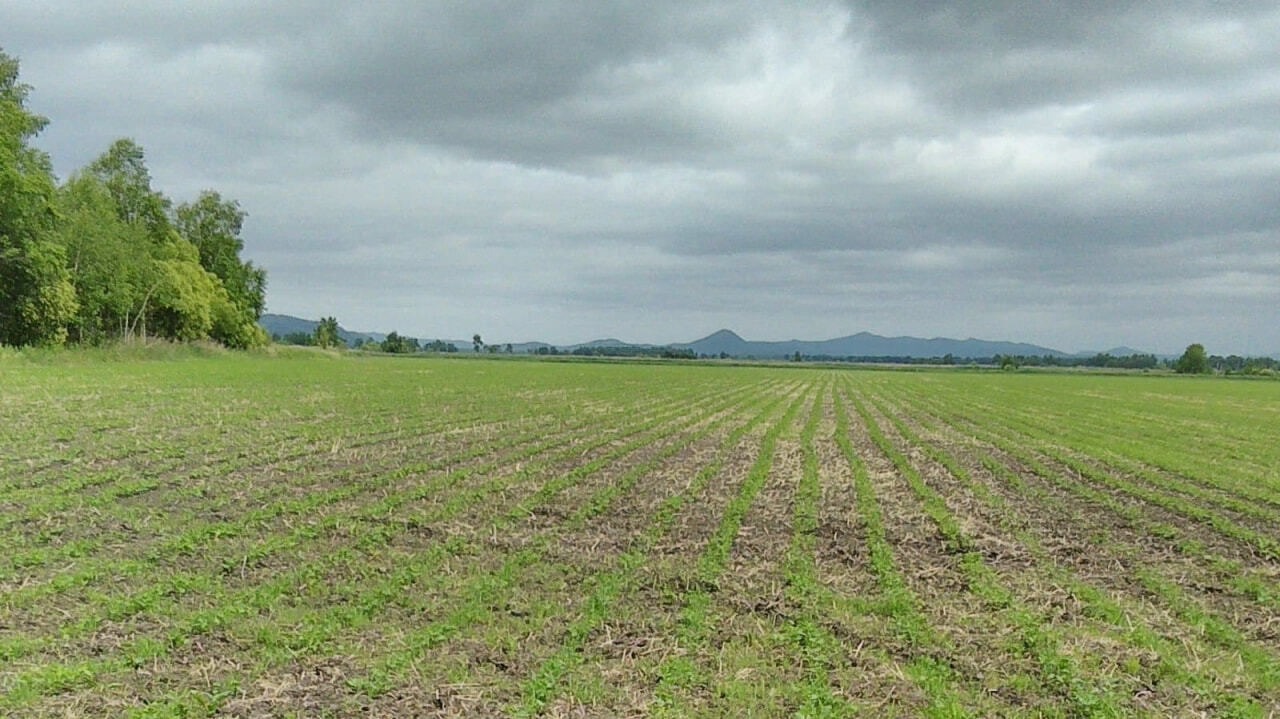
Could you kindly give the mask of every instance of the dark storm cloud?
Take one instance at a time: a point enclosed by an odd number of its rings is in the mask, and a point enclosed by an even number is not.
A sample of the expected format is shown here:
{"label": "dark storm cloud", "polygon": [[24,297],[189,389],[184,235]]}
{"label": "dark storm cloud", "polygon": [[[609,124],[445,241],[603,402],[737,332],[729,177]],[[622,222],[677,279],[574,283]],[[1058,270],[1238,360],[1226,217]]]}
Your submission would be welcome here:
{"label": "dark storm cloud", "polygon": [[719,56],[789,13],[768,5],[695,2],[615,3],[550,2],[529,4],[487,2],[363,4],[339,10],[275,48],[277,77],[285,87],[339,103],[356,114],[356,131],[370,136],[414,140],[458,148],[471,156],[542,166],[592,159],[686,161],[711,147],[732,147],[737,137],[705,114],[700,86],[718,77],[733,81],[744,68],[724,67]]}
{"label": "dark storm cloud", "polygon": [[247,252],[271,271],[271,309],[311,315],[337,311],[346,324],[436,336],[471,333],[567,341],[605,334],[645,340],[687,339],[726,324],[759,338],[820,337],[859,331],[1008,337],[1072,348],[1127,344],[1168,351],[1197,339],[1223,351],[1275,351],[1280,299],[1280,11],[1271,3],[1065,3],[805,2],[501,3],[389,2],[53,3],[30,1],[0,7],[0,44],[21,57],[36,109],[55,120],[42,139],[63,175],[124,134],[146,145],[156,182],[180,199],[210,185],[240,199],[248,211]]}

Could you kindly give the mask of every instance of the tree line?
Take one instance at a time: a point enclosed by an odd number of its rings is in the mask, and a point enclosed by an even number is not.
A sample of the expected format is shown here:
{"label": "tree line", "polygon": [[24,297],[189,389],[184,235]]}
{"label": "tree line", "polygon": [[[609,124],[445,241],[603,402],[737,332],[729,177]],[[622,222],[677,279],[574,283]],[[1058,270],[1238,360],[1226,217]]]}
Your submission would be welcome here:
{"label": "tree line", "polygon": [[[787,359],[793,362],[820,362],[919,365],[951,365],[992,366],[1007,370],[1023,367],[1073,367],[1142,370],[1163,369],[1182,374],[1208,374],[1212,373],[1275,376],[1280,370],[1280,360],[1265,356],[1255,357],[1209,355],[1202,344],[1196,343],[1188,346],[1181,357],[1164,359],[1148,353],[1114,356],[1106,352],[1083,357],[997,354],[989,357],[958,357],[952,354],[929,357],[883,355],[869,356],[803,355],[797,351]],[[697,354],[692,349],[667,346],[584,346],[562,349],[548,344],[525,350],[527,354],[549,356],[616,357],[644,357],[674,359],[734,359],[722,351],[719,355]],[[399,354],[420,353],[455,353],[460,351],[455,344],[437,340],[425,343],[392,331],[381,341],[358,338],[350,344],[351,348]],[[274,341],[286,344],[332,347],[343,345],[336,317],[321,318],[313,333],[297,332],[272,336]],[[478,333],[472,337],[473,353],[514,354],[513,344],[486,344]],[[761,358],[748,356],[735,359],[757,360]]]}
{"label": "tree line", "polygon": [[930,357],[882,355],[876,356],[867,355],[847,356],[821,355],[801,355],[797,352],[791,359],[795,361],[802,361],[925,365],[948,365],[975,364],[981,366],[1014,367],[1071,367],[1149,369],[1161,366],[1161,361],[1153,354],[1139,354],[1124,356],[1114,356],[1102,353],[1087,357],[1064,357],[1048,355],[997,355],[986,357],[962,357],[951,354]]}
{"label": "tree line", "polygon": [[553,346],[540,346],[530,351],[531,354],[546,355],[565,355],[587,357],[616,357],[620,358],[635,357],[674,359],[698,359],[697,354],[691,349],[666,346],[625,346],[602,345],[598,346],[582,346],[564,350],[560,350]]}
{"label": "tree line", "polygon": [[269,339],[256,322],[265,307],[266,271],[241,259],[241,228],[246,215],[237,202],[207,189],[193,201],[177,204],[153,186],[142,146],[129,139],[116,140],[102,155],[58,184],[48,155],[31,144],[49,121],[26,108],[30,87],[20,82],[18,61],[0,50],[0,344],[21,345],[98,344],[117,339],[156,337],[181,341],[208,339],[241,349],[265,344]]}
{"label": "tree line", "polygon": [[926,365],[952,365],[967,364],[1014,369],[1021,367],[1070,367],[1144,370],[1157,369],[1171,370],[1180,374],[1207,374],[1212,373],[1272,376],[1280,371],[1280,360],[1265,356],[1255,357],[1209,355],[1202,344],[1196,343],[1188,346],[1182,355],[1177,358],[1162,359],[1153,354],[1143,353],[1119,356],[1103,353],[1085,357],[1067,357],[1047,355],[998,355],[977,358],[959,357],[949,354],[939,357],[802,355],[798,352],[790,359],[795,362],[833,362]]}

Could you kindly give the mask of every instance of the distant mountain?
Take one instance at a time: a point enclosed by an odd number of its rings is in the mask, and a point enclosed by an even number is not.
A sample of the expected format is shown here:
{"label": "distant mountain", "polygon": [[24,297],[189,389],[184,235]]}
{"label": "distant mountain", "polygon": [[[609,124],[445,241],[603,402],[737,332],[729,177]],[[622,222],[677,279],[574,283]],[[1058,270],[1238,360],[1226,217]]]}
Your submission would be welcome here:
{"label": "distant mountain", "polygon": [[599,339],[573,345],[557,347],[563,349],[571,351],[576,349],[585,348],[620,347],[650,347],[653,345],[630,343],[612,338],[607,339]]}
{"label": "distant mountain", "polygon": [[[673,345],[673,347],[691,349],[697,353],[712,356],[718,356],[724,354],[735,357],[743,357],[753,355],[761,357],[776,355],[771,350],[763,354],[755,354],[760,350],[754,345],[779,344],[784,343],[756,343],[748,342],[731,330],[721,329],[708,336],[690,343]],[[778,351],[777,356],[785,354],[793,354],[794,350],[790,353]]]}
{"label": "distant mountain", "polygon": [[[313,334],[318,321],[304,319],[287,315],[266,313],[260,317],[258,323],[270,335],[277,335],[282,336],[295,333]],[[356,340],[380,342],[386,339],[386,333],[352,331],[339,326],[338,336],[349,345],[353,344]],[[471,341],[453,340],[445,340],[446,343],[453,343],[461,350],[470,349]],[[421,342],[430,342],[433,338],[429,338]],[[410,337],[407,339],[420,339]]]}
{"label": "distant mountain", "polygon": [[[516,354],[536,353],[540,348],[554,348],[560,352],[611,347],[644,349],[666,347],[691,350],[699,355],[768,359],[788,358],[799,352],[805,356],[855,357],[899,357],[922,358],[943,357],[949,354],[957,358],[988,358],[999,355],[1048,356],[1062,358],[1088,358],[1100,353],[1094,351],[1071,353],[1027,343],[978,339],[922,338],[907,336],[886,337],[867,332],[826,340],[749,341],[727,328],[692,342],[661,345],[630,343],[614,338],[598,339],[577,344],[557,345],[536,341],[511,344]],[[280,314],[264,314],[258,322],[271,334],[284,335],[296,332],[312,333],[318,322]],[[380,342],[386,338],[384,333],[351,331],[340,327],[339,336],[350,344],[358,339]],[[1144,354],[1125,345],[1103,351],[1116,357]],[[471,340],[446,340],[465,353],[472,350]],[[436,338],[418,338],[424,344]]]}
{"label": "distant mountain", "polygon": [[790,357],[797,352],[805,356],[858,357],[941,357],[950,354],[958,358],[987,358],[998,354],[1067,357],[1065,352],[1032,344],[969,338],[964,340],[945,338],[886,337],[865,332],[824,341],[807,341],[797,340],[762,342],[745,340],[731,330],[723,329],[691,343],[673,345],[673,347],[688,348],[699,354],[718,356],[722,353],[737,357],[776,358]]}
{"label": "distant mountain", "polygon": [[532,342],[512,343],[514,353],[519,354],[527,354],[534,353],[541,348],[549,348],[553,346],[547,343],[534,341]]}
{"label": "distant mountain", "polygon": [[1135,355],[1156,354],[1137,350],[1127,346],[1121,346],[1099,351],[1091,351],[1087,350],[1074,353],[1072,356],[1079,358],[1087,358],[1102,354],[1110,355],[1112,357],[1127,357]]}
{"label": "distant mountain", "polygon": [[[318,321],[299,318],[293,316],[267,313],[260,317],[258,323],[270,335],[282,336],[294,333],[313,334]],[[357,340],[381,342],[386,339],[387,333],[354,331],[339,326],[339,337],[350,346]],[[535,352],[540,347],[553,346],[542,342],[513,343],[513,353],[524,354]],[[447,344],[454,344],[460,352],[473,352],[473,342],[469,339],[441,339]],[[408,340],[416,340],[424,345],[441,338],[431,337],[421,338],[406,336]],[[619,342],[618,340],[597,340],[602,343]],[[505,342],[498,345],[505,350]]]}
{"label": "distant mountain", "polygon": [[[258,322],[269,335],[277,335],[281,336],[297,333],[312,334],[318,324],[318,320],[310,320],[284,315],[267,313],[261,316]],[[358,339],[381,342],[385,339],[386,335],[382,333],[368,332],[354,332],[339,326],[339,337],[349,344]]]}
{"label": "distant mountain", "polygon": [[285,315],[266,313],[259,318],[258,323],[269,334],[282,335],[303,332],[312,333],[319,322]]}

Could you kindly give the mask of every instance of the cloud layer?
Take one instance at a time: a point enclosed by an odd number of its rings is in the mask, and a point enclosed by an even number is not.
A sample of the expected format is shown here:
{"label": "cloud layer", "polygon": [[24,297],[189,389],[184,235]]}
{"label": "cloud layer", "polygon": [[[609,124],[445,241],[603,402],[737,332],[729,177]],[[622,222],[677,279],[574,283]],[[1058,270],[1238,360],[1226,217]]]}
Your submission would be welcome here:
{"label": "cloud layer", "polygon": [[146,147],[157,183],[179,199],[213,186],[245,205],[247,254],[270,270],[269,309],[308,316],[336,313],[345,325],[418,334],[577,341],[604,334],[649,341],[687,340],[726,325],[759,339],[820,338],[857,332],[1009,338],[1076,350],[1124,343],[1163,352],[1200,340],[1214,352],[1280,351],[1280,12],[1273,3],[983,3],[978,11],[929,2],[377,3],[226,2],[205,4],[16,1],[0,7],[3,49],[20,57],[34,107],[54,121],[40,140],[63,175],[90,160],[116,136],[133,136]]}

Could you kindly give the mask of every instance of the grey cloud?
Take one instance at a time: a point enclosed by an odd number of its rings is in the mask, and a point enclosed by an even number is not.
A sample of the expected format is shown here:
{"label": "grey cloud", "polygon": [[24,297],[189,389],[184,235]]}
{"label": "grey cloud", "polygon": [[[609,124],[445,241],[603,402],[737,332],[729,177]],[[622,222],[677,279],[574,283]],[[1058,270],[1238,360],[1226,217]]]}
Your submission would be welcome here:
{"label": "grey cloud", "polygon": [[1224,351],[1280,350],[1280,203],[1280,57],[1280,14],[1271,3],[984,3],[972,6],[927,2],[420,3],[64,3],[15,0],[0,8],[6,50],[20,55],[36,108],[54,120],[42,139],[62,174],[88,161],[118,135],[134,136],[146,147],[157,183],[180,200],[212,185],[247,208],[246,251],[270,270],[270,308],[310,316],[337,311],[346,326],[440,336],[492,335],[570,341],[606,334],[651,341],[687,339],[725,325],[762,338],[819,337],[859,331],[1009,337],[1072,349],[1120,344],[1171,351],[1196,338]]}
{"label": "grey cloud", "polygon": [[358,114],[356,131],[456,146],[486,158],[546,161],[559,155],[626,154],[638,138],[651,147],[678,149],[697,142],[698,127],[681,127],[679,115],[665,114],[667,97],[645,97],[641,87],[624,88],[620,70],[634,63],[646,64],[661,75],[666,52],[688,46],[710,49],[741,31],[743,13],[707,2],[630,5],[554,2],[533,4],[440,2],[350,5],[275,48],[277,78],[282,85],[339,103]]}
{"label": "grey cloud", "polygon": [[1273,2],[1213,3],[1107,2],[1027,3],[1014,0],[965,6],[947,3],[878,1],[850,4],[871,23],[876,48],[910,66],[921,86],[954,108],[983,111],[1014,110],[1045,104],[1068,104],[1091,101],[1110,92],[1156,88],[1173,90],[1235,78],[1273,60],[1274,39],[1280,27],[1280,16]]}
{"label": "grey cloud", "polygon": [[181,55],[208,44],[243,44],[278,37],[330,14],[331,8],[308,2],[260,2],[256,0],[212,0],[200,3],[176,3],[169,0],[78,0],[74,2],[46,2],[42,0],[10,0],[3,11],[7,34],[44,49],[55,50],[76,49],[114,43],[144,45],[164,55]]}

